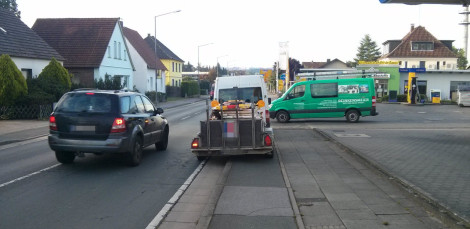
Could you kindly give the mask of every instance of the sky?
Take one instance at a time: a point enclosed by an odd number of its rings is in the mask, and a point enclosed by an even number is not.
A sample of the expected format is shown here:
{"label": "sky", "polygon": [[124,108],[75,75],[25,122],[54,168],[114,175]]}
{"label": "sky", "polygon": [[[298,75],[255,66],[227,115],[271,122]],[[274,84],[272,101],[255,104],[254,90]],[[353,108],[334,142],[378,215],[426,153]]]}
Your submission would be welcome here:
{"label": "sky", "polygon": [[[154,35],[156,27],[156,37],[183,60],[197,66],[198,58],[201,66],[215,66],[218,62],[222,67],[257,68],[271,68],[281,57],[280,42],[288,42],[288,56],[303,62],[323,62],[337,58],[343,62],[352,61],[355,57],[362,38],[368,33],[382,50],[382,43],[387,40],[402,39],[410,30],[411,24],[423,26],[439,40],[454,40],[453,46],[463,48],[464,26],[458,24],[465,18],[460,13],[465,9],[458,5],[423,5],[381,4],[379,0],[292,0],[288,1],[268,0],[164,0],[83,0],[77,1],[55,0],[16,0],[22,21],[31,28],[37,18],[121,18],[125,27],[138,31],[144,39],[148,34]],[[176,10],[180,12],[157,17],[155,21],[155,16]]]}

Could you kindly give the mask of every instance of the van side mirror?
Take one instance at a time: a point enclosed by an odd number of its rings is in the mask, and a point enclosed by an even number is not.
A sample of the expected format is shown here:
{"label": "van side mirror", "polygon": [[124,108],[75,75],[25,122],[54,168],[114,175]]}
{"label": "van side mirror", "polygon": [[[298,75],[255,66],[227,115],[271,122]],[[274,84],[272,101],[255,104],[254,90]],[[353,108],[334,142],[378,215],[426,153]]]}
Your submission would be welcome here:
{"label": "van side mirror", "polygon": [[272,100],[271,98],[268,98],[268,104],[271,104]]}

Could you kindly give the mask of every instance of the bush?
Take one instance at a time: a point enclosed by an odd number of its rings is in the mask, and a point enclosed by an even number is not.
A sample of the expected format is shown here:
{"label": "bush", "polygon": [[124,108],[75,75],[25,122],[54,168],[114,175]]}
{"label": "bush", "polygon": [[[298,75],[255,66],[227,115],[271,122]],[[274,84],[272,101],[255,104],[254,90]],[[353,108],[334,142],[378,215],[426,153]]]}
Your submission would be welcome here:
{"label": "bush", "polygon": [[194,81],[182,81],[181,84],[181,96],[184,97],[186,96],[191,97],[195,95],[199,95],[199,87],[198,82],[193,80]]}
{"label": "bush", "polygon": [[397,101],[400,102],[407,102],[407,95],[405,94],[400,94],[398,95],[397,96]]}
{"label": "bush", "polygon": [[389,96],[388,95],[384,95],[381,99],[380,97],[381,101],[379,102],[388,102],[389,100]]}
{"label": "bush", "polygon": [[64,93],[70,91],[71,87],[71,78],[67,70],[53,57],[50,62],[43,70],[38,77],[38,84],[41,89],[48,94],[53,95],[56,101],[58,101]]}
{"label": "bush", "polygon": [[158,97],[158,101],[160,102],[168,100],[167,99],[167,95],[166,93],[158,92],[157,93]]}
{"label": "bush", "polygon": [[6,106],[10,105],[15,104],[16,100],[26,95],[28,91],[27,84],[25,79],[20,71],[10,57],[10,56],[4,54],[0,56],[0,105],[4,105]]}
{"label": "bush", "polygon": [[119,77],[113,77],[111,80],[111,76],[107,74],[105,74],[105,78],[104,80],[101,78],[98,80],[95,79],[94,82],[95,88],[103,90],[119,90],[123,88],[122,84],[121,83],[121,78]]}
{"label": "bush", "polygon": [[58,101],[55,96],[44,91],[42,88],[48,86],[45,83],[37,78],[32,78],[34,79],[29,79],[26,81],[28,86],[28,94],[19,99],[18,102],[19,105],[42,105],[51,104],[54,102]]}
{"label": "bush", "polygon": [[157,92],[155,91],[149,91],[145,92],[145,94],[152,102],[156,103],[157,101]]}

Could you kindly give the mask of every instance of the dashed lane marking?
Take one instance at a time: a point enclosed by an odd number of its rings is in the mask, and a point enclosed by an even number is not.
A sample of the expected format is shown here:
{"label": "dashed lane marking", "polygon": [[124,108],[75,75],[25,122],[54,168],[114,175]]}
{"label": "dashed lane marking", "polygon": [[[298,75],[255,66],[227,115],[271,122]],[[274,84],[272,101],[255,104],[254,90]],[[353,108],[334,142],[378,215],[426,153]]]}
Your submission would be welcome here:
{"label": "dashed lane marking", "polygon": [[1,188],[14,183],[25,179],[30,177],[41,173],[47,171],[56,167],[62,164],[56,164],[54,165],[29,174],[16,179],[10,181],[2,184],[0,184],[0,188]]}

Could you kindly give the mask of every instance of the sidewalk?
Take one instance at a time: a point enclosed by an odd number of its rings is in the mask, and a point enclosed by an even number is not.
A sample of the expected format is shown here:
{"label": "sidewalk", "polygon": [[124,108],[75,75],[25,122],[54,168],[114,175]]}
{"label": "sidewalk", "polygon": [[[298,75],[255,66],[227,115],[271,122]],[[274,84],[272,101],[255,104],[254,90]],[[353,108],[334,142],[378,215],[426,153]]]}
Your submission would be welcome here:
{"label": "sidewalk", "polygon": [[[48,135],[49,131],[49,124],[48,120],[0,120],[0,146],[3,145],[21,141],[23,141]],[[170,109],[174,107],[181,106],[196,102],[202,100],[208,99],[208,96],[202,96],[198,98],[182,98],[178,100],[158,103],[156,107],[160,107],[164,109]]]}
{"label": "sidewalk", "polygon": [[[242,160],[238,158],[226,158],[227,163],[223,163],[220,158],[211,158],[203,169],[164,219],[158,228],[162,229],[203,228],[226,228],[231,229],[254,228],[344,229],[390,228],[411,229],[446,228],[437,217],[434,217],[422,207],[415,197],[375,169],[366,165],[360,160],[310,128],[275,130],[277,153],[272,162],[254,158]],[[279,178],[285,182],[280,187],[276,182]],[[251,180],[251,177],[261,177],[257,179]]]}

